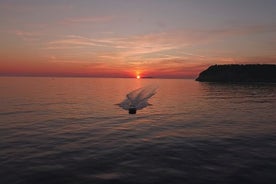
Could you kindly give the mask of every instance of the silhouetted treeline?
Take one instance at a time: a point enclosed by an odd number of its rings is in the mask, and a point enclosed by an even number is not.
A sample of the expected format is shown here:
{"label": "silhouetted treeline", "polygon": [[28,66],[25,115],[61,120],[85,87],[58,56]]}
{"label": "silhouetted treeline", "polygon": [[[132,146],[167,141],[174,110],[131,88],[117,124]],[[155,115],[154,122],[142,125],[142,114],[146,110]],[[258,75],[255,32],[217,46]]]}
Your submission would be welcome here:
{"label": "silhouetted treeline", "polygon": [[251,64],[241,65],[235,64],[232,64],[228,65],[213,65],[208,68],[208,69],[201,72],[196,80],[198,81],[205,82],[271,82],[275,83],[276,81],[276,65],[272,64]]}

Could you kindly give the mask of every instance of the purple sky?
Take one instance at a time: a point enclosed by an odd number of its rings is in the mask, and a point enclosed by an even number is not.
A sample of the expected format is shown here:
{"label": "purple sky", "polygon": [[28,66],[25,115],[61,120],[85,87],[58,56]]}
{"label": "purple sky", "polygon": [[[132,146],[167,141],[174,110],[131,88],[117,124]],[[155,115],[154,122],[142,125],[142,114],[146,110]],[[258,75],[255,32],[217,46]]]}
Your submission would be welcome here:
{"label": "purple sky", "polygon": [[33,0],[0,0],[0,75],[63,75],[125,77],[134,75],[161,77],[195,77],[200,71],[213,64],[242,63],[269,63],[276,64],[276,1],[272,0],[158,0],[81,0],[77,1],[69,0],[49,0],[45,1]]}

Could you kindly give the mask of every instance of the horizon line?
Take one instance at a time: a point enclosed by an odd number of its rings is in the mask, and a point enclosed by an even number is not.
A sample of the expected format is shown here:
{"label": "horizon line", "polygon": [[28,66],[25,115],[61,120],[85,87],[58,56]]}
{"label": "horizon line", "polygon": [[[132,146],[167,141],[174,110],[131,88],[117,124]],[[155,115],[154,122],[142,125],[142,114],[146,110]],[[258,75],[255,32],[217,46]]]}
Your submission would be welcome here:
{"label": "horizon line", "polygon": [[[136,79],[136,77],[130,77],[124,76],[126,77],[120,76],[122,77],[118,76],[87,76],[69,75],[39,75],[21,74],[3,74],[5,75],[0,74],[0,77],[36,77],[55,78],[119,78],[132,79]],[[193,77],[140,77],[142,78],[136,80],[145,79],[196,79]]]}

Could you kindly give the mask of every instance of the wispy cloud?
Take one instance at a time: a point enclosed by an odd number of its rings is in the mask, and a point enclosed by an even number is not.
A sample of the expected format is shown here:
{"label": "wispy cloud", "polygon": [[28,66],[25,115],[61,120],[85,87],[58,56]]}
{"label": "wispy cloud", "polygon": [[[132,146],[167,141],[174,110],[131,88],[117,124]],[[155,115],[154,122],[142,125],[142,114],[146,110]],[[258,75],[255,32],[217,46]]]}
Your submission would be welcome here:
{"label": "wispy cloud", "polygon": [[[276,24],[274,25],[260,25],[239,27],[221,28],[206,30],[189,30],[181,29],[149,34],[139,35],[124,37],[98,38],[89,38],[81,36],[76,35],[72,35],[66,36],[63,40],[67,39],[84,40],[89,41],[89,43],[108,44],[120,49],[129,48],[143,48],[149,52],[155,52],[157,46],[162,46],[165,50],[181,46],[186,46],[214,41],[223,38],[230,38],[228,37],[247,35],[260,33],[267,32],[276,32]],[[110,20],[110,17],[100,17],[96,18],[91,18],[77,19],[71,21],[73,22],[78,22]],[[138,51],[138,53],[148,53],[145,51]]]}
{"label": "wispy cloud", "polygon": [[25,41],[38,41],[40,39],[41,33],[28,31],[16,30],[17,31],[12,31],[15,35],[19,37]]}
{"label": "wispy cloud", "polygon": [[49,47],[46,48],[49,49],[60,49],[73,48],[71,47],[76,48],[76,47],[81,48],[91,46],[97,46],[97,44],[92,40],[88,38],[80,36],[70,35],[71,36],[67,36],[66,38],[53,41],[52,41],[47,44]]}
{"label": "wispy cloud", "polygon": [[158,52],[173,49],[177,46],[167,43],[163,43],[158,41],[151,38],[146,38],[142,36],[126,37],[99,38],[98,39],[74,35],[68,35],[61,39],[51,41],[47,43],[47,49],[65,49],[76,48],[76,47],[80,48],[91,47],[89,48],[101,47],[105,47],[111,49],[115,52],[123,56],[128,57],[145,54]]}
{"label": "wispy cloud", "polygon": [[174,60],[177,64],[193,62],[196,63],[208,63],[213,62],[224,63],[235,62],[232,57],[221,57],[208,54],[206,55],[197,53],[196,51],[185,51],[196,46],[208,46],[208,44],[222,39],[226,39],[249,35],[276,31],[276,25],[269,25],[267,26],[249,26],[230,28],[224,28],[208,30],[185,30],[181,29],[151,34],[137,35],[125,37],[117,37],[110,35],[111,37],[92,38],[76,35],[67,35],[60,39],[54,40],[47,43],[46,49],[55,50],[79,49],[78,54],[81,49],[85,49],[94,54],[95,59],[122,62],[126,62],[129,64],[137,65],[142,64],[158,64],[159,61],[163,61],[162,63],[163,67],[167,61],[171,66]]}

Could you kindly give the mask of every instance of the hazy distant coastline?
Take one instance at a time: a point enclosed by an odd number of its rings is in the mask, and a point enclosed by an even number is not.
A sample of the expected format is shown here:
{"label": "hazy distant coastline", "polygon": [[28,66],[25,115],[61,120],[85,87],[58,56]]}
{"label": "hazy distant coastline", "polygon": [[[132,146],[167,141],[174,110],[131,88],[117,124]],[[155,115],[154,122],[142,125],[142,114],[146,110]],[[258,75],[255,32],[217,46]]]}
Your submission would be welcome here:
{"label": "hazy distant coastline", "polygon": [[213,65],[211,66],[207,69],[201,72],[197,78],[196,77],[196,81],[205,82],[265,82],[276,83],[276,65],[274,64],[248,64],[242,65],[234,64],[231,64],[227,65]]}

